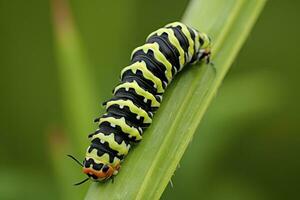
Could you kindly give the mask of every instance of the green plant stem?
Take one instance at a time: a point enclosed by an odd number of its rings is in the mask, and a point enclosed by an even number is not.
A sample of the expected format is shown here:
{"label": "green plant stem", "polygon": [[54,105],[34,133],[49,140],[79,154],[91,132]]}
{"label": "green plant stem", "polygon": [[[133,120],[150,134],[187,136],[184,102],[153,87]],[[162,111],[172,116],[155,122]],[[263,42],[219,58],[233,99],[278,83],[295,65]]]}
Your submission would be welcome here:
{"label": "green plant stem", "polygon": [[73,21],[69,6],[66,0],[52,0],[52,10],[54,33],[55,48],[57,57],[58,69],[58,74],[60,79],[65,121],[66,126],[60,131],[54,133],[50,133],[49,147],[49,152],[52,158],[52,162],[54,170],[61,193],[62,199],[82,199],[85,191],[86,185],[79,188],[74,188],[73,184],[83,179],[85,177],[80,173],[82,168],[65,156],[68,154],[76,155],[83,155],[86,149],[88,140],[83,140],[92,129],[90,121],[96,110],[93,105],[97,105],[93,96],[94,91],[89,72],[90,66],[83,47],[82,47],[80,38]]}
{"label": "green plant stem", "polygon": [[58,64],[58,68],[62,89],[63,108],[65,109],[65,113],[66,123],[68,127],[67,134],[69,134],[72,144],[82,151],[81,153],[84,152],[87,145],[83,142],[82,138],[88,135],[92,128],[90,121],[95,113],[94,105],[97,105],[96,100],[93,98],[94,86],[90,77],[89,70],[91,69],[85,52],[81,42],[80,37],[73,22],[73,20],[68,3],[64,0],[53,0],[53,17],[56,49]]}
{"label": "green plant stem", "polygon": [[262,9],[265,2],[264,0],[242,1],[230,0],[226,1],[218,0],[196,0],[191,2],[182,21],[212,36],[214,44],[213,49],[213,56],[214,68],[210,65],[200,64],[188,67],[176,78],[168,89],[166,93],[161,107],[157,113],[151,126],[144,134],[144,139],[129,155],[125,160],[119,175],[115,179],[115,184],[109,184],[93,183],[86,197],[87,200],[96,199],[158,199],[173,175],[182,156],[193,136],[209,104],[220,86],[225,75],[249,33]]}

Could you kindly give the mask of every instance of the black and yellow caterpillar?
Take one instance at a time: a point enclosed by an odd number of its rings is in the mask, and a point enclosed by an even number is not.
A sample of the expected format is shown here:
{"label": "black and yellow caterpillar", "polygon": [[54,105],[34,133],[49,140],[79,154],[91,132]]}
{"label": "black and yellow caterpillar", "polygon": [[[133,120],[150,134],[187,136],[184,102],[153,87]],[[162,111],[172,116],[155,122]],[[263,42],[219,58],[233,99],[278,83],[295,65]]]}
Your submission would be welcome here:
{"label": "black and yellow caterpillar", "polygon": [[140,141],[145,130],[152,122],[153,115],[159,107],[162,100],[162,96],[166,88],[176,74],[184,68],[187,64],[194,63],[204,59],[208,64],[211,52],[211,39],[204,33],[202,33],[180,22],[173,22],[155,31],[148,36],[145,44],[133,50],[131,57],[131,64],[123,69],[121,73],[121,83],[114,89],[112,98],[103,104],[106,106],[106,113],[94,121],[99,124],[99,128],[93,133],[88,136],[91,140],[91,144],[88,148],[83,163],[83,172],[89,176],[86,180],[91,179],[95,181],[104,181],[117,174],[120,168],[120,164],[128,153],[131,143],[135,143]]}

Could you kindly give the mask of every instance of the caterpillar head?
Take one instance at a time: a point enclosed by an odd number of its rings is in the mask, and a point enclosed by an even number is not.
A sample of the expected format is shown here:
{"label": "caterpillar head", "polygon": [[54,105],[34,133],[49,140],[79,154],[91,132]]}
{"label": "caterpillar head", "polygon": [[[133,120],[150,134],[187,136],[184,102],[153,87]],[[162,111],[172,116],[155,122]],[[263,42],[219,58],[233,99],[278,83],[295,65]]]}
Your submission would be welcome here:
{"label": "caterpillar head", "polygon": [[83,173],[84,173],[93,181],[99,182],[107,180],[114,175],[116,175],[118,172],[120,167],[120,163],[118,163],[114,165],[108,164],[101,162],[100,163],[96,162],[93,158],[86,158],[83,163]]}
{"label": "caterpillar head", "polygon": [[211,39],[208,35],[204,33],[200,33],[200,46],[201,44],[200,48],[199,52],[200,52],[199,56],[199,60],[204,59],[208,65],[209,62],[210,64],[211,48]]}
{"label": "caterpillar head", "polygon": [[87,181],[91,179],[93,181],[99,182],[108,180],[109,178],[118,173],[120,166],[120,161],[119,159],[115,159],[113,164],[105,164],[105,162],[100,162],[96,163],[94,159],[90,157],[86,157],[84,161],[83,160],[83,164],[79,161],[73,156],[71,155],[66,155],[72,159],[81,166],[83,167],[83,173],[84,173],[89,177],[82,181],[75,184],[73,185],[80,185]]}

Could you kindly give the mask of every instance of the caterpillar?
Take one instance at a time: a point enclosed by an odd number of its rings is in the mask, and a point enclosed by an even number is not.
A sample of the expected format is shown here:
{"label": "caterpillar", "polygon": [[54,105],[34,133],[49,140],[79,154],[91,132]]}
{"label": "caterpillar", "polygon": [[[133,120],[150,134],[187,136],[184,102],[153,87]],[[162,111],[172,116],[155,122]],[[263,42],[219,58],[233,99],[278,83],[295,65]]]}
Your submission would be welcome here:
{"label": "caterpillar", "polygon": [[120,84],[113,89],[113,97],[103,104],[106,109],[106,113],[94,120],[98,125],[98,129],[93,133],[88,136],[91,140],[91,144],[87,149],[83,165],[78,161],[83,167],[83,173],[89,177],[76,185],[80,184],[90,179],[94,181],[105,181],[117,174],[120,168],[120,164],[128,153],[132,144],[137,143],[142,140],[142,136],[147,127],[152,123],[153,116],[161,104],[163,93],[176,74],[189,64],[193,64],[203,60],[210,63],[211,47],[211,38],[206,34],[198,31],[180,22],[173,22],[151,33],[147,38],[145,44],[133,50],[131,57],[131,64],[123,69],[121,73]]}

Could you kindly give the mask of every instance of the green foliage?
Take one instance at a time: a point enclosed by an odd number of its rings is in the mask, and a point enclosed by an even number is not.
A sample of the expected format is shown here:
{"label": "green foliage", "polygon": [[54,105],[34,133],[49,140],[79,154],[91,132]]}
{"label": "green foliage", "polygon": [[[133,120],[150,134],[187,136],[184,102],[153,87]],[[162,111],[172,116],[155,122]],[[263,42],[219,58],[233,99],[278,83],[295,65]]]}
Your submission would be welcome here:
{"label": "green foliage", "polygon": [[[113,1],[50,0],[50,2],[70,2],[75,30],[64,37],[66,41],[57,41],[52,15],[51,5],[48,1],[33,0],[29,1],[0,1],[0,86],[1,90],[0,111],[1,138],[0,143],[0,199],[83,199],[90,184],[90,181],[76,188],[72,184],[85,178],[80,167],[67,158],[65,154],[72,154],[81,160],[89,141],[86,135],[95,129],[91,119],[102,113],[100,103],[111,96],[111,90],[117,83],[120,70],[129,63],[129,57],[132,49],[143,43],[147,34],[169,22],[180,20],[189,0]],[[203,118],[180,162],[180,166],[172,177],[173,187],[169,183],[161,199],[201,199],[220,200],[246,199],[266,200],[299,199],[300,160],[298,155],[300,150],[299,109],[300,95],[296,95],[299,88],[300,59],[299,55],[300,29],[298,25],[300,1],[286,0],[288,1],[269,1],[234,63]],[[215,41],[221,37],[213,31],[215,24],[208,18],[217,13],[220,1],[216,6],[217,11],[204,14],[207,8],[196,11],[204,18],[194,18],[190,13],[185,15],[186,22],[210,33]],[[194,66],[179,75],[165,97],[169,99],[173,89],[180,86],[187,72],[201,70]],[[97,198],[101,198],[102,192],[114,196],[113,191],[104,191],[101,185],[88,195]],[[145,140],[133,150],[132,154],[141,150],[148,139],[148,131]],[[234,1],[228,0],[224,9],[228,11]],[[135,179],[131,177],[125,182],[124,188]],[[224,51],[219,47],[216,59]],[[224,23],[225,19],[219,18],[216,22]],[[220,71],[221,65],[217,63],[215,68]],[[86,91],[77,86],[81,82]],[[72,74],[68,70],[78,70]],[[121,177],[116,177],[116,183]]]}
{"label": "green foliage", "polygon": [[[58,40],[53,21],[49,1],[33,0],[29,1],[0,1],[0,82],[1,94],[0,113],[1,129],[0,152],[0,199],[83,199],[91,182],[75,188],[72,184],[85,178],[80,167],[67,158],[65,154],[72,154],[81,160],[88,142],[87,134],[94,130],[92,119],[101,112],[100,103],[111,96],[111,90],[117,83],[120,70],[129,63],[129,55],[133,48],[142,44],[147,34],[169,22],[180,20],[189,0],[113,1],[79,1],[54,0],[50,2],[70,2],[75,29],[64,36],[64,41]],[[180,166],[172,177],[173,187],[169,183],[161,199],[203,199],[218,200],[249,199],[266,200],[299,199],[299,185],[300,169],[299,104],[299,55],[300,29],[298,25],[300,1],[286,0],[288,1],[269,1],[266,7],[231,68],[216,96],[204,116],[180,162]],[[213,13],[204,4],[211,2],[197,1],[204,6],[193,17],[191,12],[185,15],[186,22],[210,33],[218,46],[221,33],[232,34],[223,29],[218,35],[216,23],[225,23],[226,14],[213,22],[211,16],[220,11],[222,4],[227,2],[223,9],[228,11],[232,6],[233,1],[216,2]],[[168,91],[162,109],[155,118],[160,118],[171,98],[176,87],[181,87],[182,81],[190,71],[204,70],[194,66],[180,74]],[[101,198],[102,193],[110,194],[115,197],[112,190],[103,190],[104,185],[93,185],[88,197]],[[147,132],[142,143],[131,152],[133,156],[143,148],[143,143],[147,143],[148,135],[156,133]],[[227,51],[218,48],[215,60]],[[125,181],[124,187],[128,187],[135,178],[131,177]],[[217,73],[222,67],[219,61],[216,65]],[[129,157],[124,164],[121,174],[125,170]],[[239,4],[234,8],[243,9]],[[199,13],[203,19],[196,18]],[[118,176],[115,183],[122,178]],[[195,6],[188,9],[199,9]]]}
{"label": "green foliage", "polygon": [[177,77],[168,89],[161,107],[155,117],[152,125],[147,131],[144,136],[144,140],[133,149],[122,166],[120,173],[115,179],[115,184],[105,184],[93,183],[85,199],[158,199],[172,176],[180,160],[209,104],[216,92],[230,66],[250,31],[266,1],[261,0],[251,1],[235,1],[203,0],[201,1],[192,1],[184,16],[183,21],[192,26],[211,35],[214,41],[213,52],[213,57],[214,67],[208,65],[194,66],[187,69]]}

